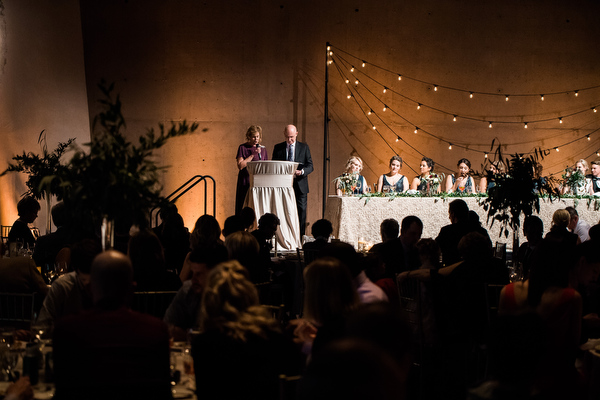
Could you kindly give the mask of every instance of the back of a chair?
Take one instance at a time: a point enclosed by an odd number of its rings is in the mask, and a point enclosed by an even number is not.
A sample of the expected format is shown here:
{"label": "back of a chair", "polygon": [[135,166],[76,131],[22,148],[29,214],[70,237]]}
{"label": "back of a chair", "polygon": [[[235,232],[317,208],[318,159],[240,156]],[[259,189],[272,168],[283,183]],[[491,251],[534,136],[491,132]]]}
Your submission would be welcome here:
{"label": "back of a chair", "polygon": [[277,306],[273,305],[264,305],[264,304],[260,306],[269,312],[268,313],[277,321],[282,328],[284,328],[287,321],[285,319],[285,308],[284,304],[281,304]]}
{"label": "back of a chair", "polygon": [[302,377],[301,375],[291,376],[283,375],[279,375],[279,400],[296,400],[299,396],[299,383]]}
{"label": "back of a chair", "polygon": [[35,293],[28,294],[26,293],[8,293],[4,292],[0,294],[0,326],[13,327],[20,329],[30,330],[33,323],[37,317],[35,311]]}
{"label": "back of a chair", "polygon": [[498,314],[500,298],[501,291],[505,285],[497,284],[484,284],[485,297],[486,301],[487,317],[488,326],[492,326],[496,319]]}
{"label": "back of a chair", "polygon": [[422,317],[420,300],[421,296],[421,284],[420,280],[408,278],[403,280],[397,279],[397,283],[401,314],[405,320],[411,327],[414,333],[418,335],[422,334]]}
{"label": "back of a chair", "polygon": [[171,303],[177,292],[178,291],[157,291],[153,292],[135,292],[132,299],[132,309],[136,311],[154,316],[160,319],[163,319],[165,312]]}
{"label": "back of a chair", "polygon": [[10,231],[12,227],[12,226],[1,225],[1,231],[0,235],[2,239],[7,239]]}

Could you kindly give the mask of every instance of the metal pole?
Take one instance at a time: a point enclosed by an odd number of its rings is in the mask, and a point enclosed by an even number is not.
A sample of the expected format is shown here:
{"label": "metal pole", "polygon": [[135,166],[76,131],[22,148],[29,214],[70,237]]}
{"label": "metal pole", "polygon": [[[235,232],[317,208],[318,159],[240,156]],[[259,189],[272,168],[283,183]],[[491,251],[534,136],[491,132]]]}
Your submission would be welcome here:
{"label": "metal pole", "polygon": [[328,189],[329,185],[327,172],[329,159],[328,154],[329,151],[328,146],[329,124],[328,107],[328,77],[329,59],[330,43],[326,41],[326,58],[325,81],[324,118],[324,133],[323,156],[323,188],[322,211],[322,218],[326,217],[325,216],[326,204],[328,196]]}

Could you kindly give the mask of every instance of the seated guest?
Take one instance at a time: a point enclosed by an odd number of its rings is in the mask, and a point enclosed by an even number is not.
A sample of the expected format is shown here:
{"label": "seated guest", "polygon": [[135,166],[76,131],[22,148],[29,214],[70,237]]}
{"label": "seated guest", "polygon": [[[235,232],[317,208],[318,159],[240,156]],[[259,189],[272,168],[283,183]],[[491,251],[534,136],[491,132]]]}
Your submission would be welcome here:
{"label": "seated guest", "polygon": [[581,159],[576,162],[575,167],[575,171],[578,171],[585,179],[579,185],[578,183],[576,190],[578,191],[574,194],[573,189],[570,185],[564,185],[561,191],[565,194],[573,194],[580,195],[589,194],[592,189],[592,181],[588,174],[589,169],[587,161],[585,159]]}
{"label": "seated guest", "polygon": [[59,202],[51,210],[53,224],[57,227],[56,231],[39,237],[36,243],[33,258],[38,266],[44,267],[54,265],[56,257],[60,250],[72,243],[73,239],[70,230],[70,215],[67,208],[63,202]]}
{"label": "seated guest", "polygon": [[190,234],[188,228],[185,227],[183,218],[178,212],[176,206],[171,203],[170,207],[161,210],[161,217],[162,221],[160,225],[152,229],[160,241],[164,250],[165,265],[168,270],[172,270],[179,274],[182,269],[185,259],[190,247]]}
{"label": "seated guest", "polygon": [[369,303],[381,301],[388,301],[388,297],[379,286],[375,285],[367,276],[364,270],[364,264],[358,259],[358,255],[352,245],[342,242],[337,242],[328,244],[322,248],[319,254],[320,257],[331,257],[340,261],[350,271],[361,302],[364,303]]}
{"label": "seated guest", "polygon": [[319,219],[312,225],[311,232],[315,240],[311,242],[307,242],[303,245],[303,249],[307,250],[319,250],[328,244],[331,235],[333,231],[333,227],[331,222],[326,219]]}
{"label": "seated guest", "polygon": [[139,292],[150,291],[177,291],[181,286],[181,282],[178,276],[165,268],[165,259],[163,249],[159,239],[151,230],[142,230],[130,237],[128,248],[128,255],[132,263],[134,276],[134,281],[136,285],[135,291]]}
{"label": "seated guest", "polygon": [[461,199],[455,199],[449,205],[449,218],[452,223],[441,228],[440,232],[435,240],[440,247],[443,259],[443,265],[448,266],[461,260],[458,251],[458,244],[461,238],[470,232],[478,232],[489,238],[487,231],[479,224],[475,224],[469,223],[469,209],[467,203]]}
{"label": "seated guest", "polygon": [[592,226],[589,231],[588,233],[591,240],[598,241],[596,242],[600,241],[600,224],[595,224],[597,225]]}
{"label": "seated guest", "polygon": [[[353,194],[362,194],[368,192],[368,186],[366,181],[364,177],[360,174],[363,168],[363,162],[361,158],[357,156],[351,156],[348,160],[346,165],[345,174],[355,175],[357,180],[356,186],[353,190]],[[342,196],[342,192],[340,178],[338,178],[337,183],[337,187],[336,191],[338,196]]]}
{"label": "seated guest", "polygon": [[[387,278],[395,279],[396,274],[408,270],[418,269],[419,263],[418,255],[415,246],[421,237],[423,226],[422,220],[415,216],[407,216],[402,220],[400,236],[386,241],[371,251],[376,254],[385,268],[384,277]],[[390,231],[392,237],[395,230],[394,222],[390,222]]]}
{"label": "seated guest", "polygon": [[390,172],[379,177],[377,187],[380,192],[392,192],[401,193],[406,192],[409,188],[409,183],[407,177],[400,174],[402,168],[403,162],[402,158],[395,154],[390,160],[389,164]]}
{"label": "seated guest", "polygon": [[238,231],[228,236],[225,241],[225,246],[228,252],[229,260],[236,260],[248,270],[250,279],[253,283],[268,282],[270,273],[269,268],[270,261],[266,265],[260,257],[260,247],[258,241],[251,233],[243,231]]}
{"label": "seated guest", "polygon": [[32,385],[28,376],[23,376],[7,386],[3,399],[6,400],[30,400],[34,399],[34,394]]}
{"label": "seated guest", "polygon": [[554,242],[568,245],[571,251],[573,251],[575,246],[581,242],[577,234],[568,231],[568,227],[571,219],[570,214],[567,210],[563,209],[554,211],[552,219],[552,225],[549,232],[546,234],[545,238]]}
{"label": "seated guest", "polygon": [[260,247],[260,255],[261,261],[267,265],[271,262],[270,254],[273,246],[271,241],[277,230],[280,223],[279,217],[271,213],[265,213],[259,220],[258,229],[251,232],[258,242]]}
{"label": "seated guest", "polygon": [[127,305],[133,293],[132,268],[130,261],[124,254],[111,250],[98,255],[92,264],[90,276],[94,307],[85,313],[68,316],[57,322],[53,337],[54,380],[56,389],[55,399],[90,399],[171,398],[169,342],[167,326],[157,318],[133,311]]}
{"label": "seated guest", "polygon": [[[427,180],[431,172],[433,172],[435,163],[432,159],[427,157],[423,157],[420,164],[420,175],[415,177],[411,183],[410,190],[416,190],[423,191],[428,189],[428,184]],[[440,192],[440,186],[438,186],[437,192]]]}
{"label": "seated guest", "polygon": [[545,239],[535,252],[530,276],[527,281],[511,283],[502,290],[500,299],[499,310],[500,315],[514,315],[533,310],[541,317],[545,324],[548,336],[544,356],[535,377],[536,388],[540,394],[540,398],[549,399],[580,398],[575,391],[578,374],[575,368],[575,359],[580,341],[582,302],[580,294],[568,286],[570,258],[565,248],[566,244]]}
{"label": "seated guest", "polygon": [[[211,215],[206,214],[200,217],[199,217],[190,236],[190,248],[192,252],[198,245],[217,243],[222,244],[221,236],[222,231],[219,224],[215,217]],[[181,281],[184,282],[191,278],[190,264],[189,260],[190,252],[188,252],[184,261],[180,274]]]}
{"label": "seated guest", "polygon": [[63,275],[54,281],[43,303],[41,311],[35,324],[36,329],[43,329],[49,332],[52,330],[56,321],[64,316],[78,314],[92,307],[92,300],[90,286],[90,269],[95,256],[101,252],[101,247],[99,242],[92,239],[85,239],[71,246],[70,253],[71,265],[74,271]]}
{"label": "seated guest", "polygon": [[279,389],[278,378],[281,373],[290,376],[299,374],[301,361],[299,352],[290,340],[284,337],[277,322],[259,305],[257,289],[249,280],[247,270],[234,260],[222,263],[210,271],[207,277],[200,310],[200,329],[202,333],[194,339],[192,350],[196,380],[196,386],[202,393],[202,399],[278,399]]}
{"label": "seated guest", "polygon": [[13,257],[9,258],[0,258],[0,292],[13,293],[35,293],[39,294],[41,299],[46,295],[48,289],[44,281],[33,260],[28,257]]}
{"label": "seated guest", "polygon": [[383,241],[374,245],[370,248],[367,257],[367,261],[369,262],[369,266],[365,269],[368,276],[372,281],[376,281],[382,278],[385,272],[385,266],[383,252],[386,248],[385,243],[391,240],[398,238],[400,229],[398,221],[392,218],[383,220],[380,226],[380,234]]}
{"label": "seated guest", "polygon": [[165,313],[164,321],[168,326],[172,337],[177,341],[186,340],[188,329],[195,329],[198,325],[197,319],[203,291],[208,272],[218,264],[228,259],[227,250],[223,244],[214,242],[212,243],[198,244],[189,256],[191,279],[184,282]]}
{"label": "seated guest", "polygon": [[245,231],[245,229],[242,218],[236,215],[233,215],[228,217],[225,221],[224,226],[222,232],[225,238],[231,234],[235,232],[241,231]]}
{"label": "seated guest", "polygon": [[459,193],[472,194],[476,193],[476,187],[473,179],[470,175],[471,164],[469,160],[465,158],[461,158],[457,164],[458,170],[457,174],[451,174],[447,177],[446,182],[446,192],[451,193],[455,192]]}
{"label": "seated guest", "polygon": [[489,189],[496,185],[495,179],[496,175],[501,175],[505,174],[505,165],[500,159],[491,163],[488,170],[487,174],[482,177],[479,184],[479,193],[488,193]]}
{"label": "seated guest", "polygon": [[22,242],[24,247],[31,249],[35,246],[36,239],[33,235],[28,225],[35,221],[41,208],[39,202],[34,198],[30,196],[25,196],[18,202],[17,207],[19,218],[14,222],[8,235],[8,242]]}
{"label": "seated guest", "polygon": [[255,210],[250,207],[245,207],[241,210],[240,215],[241,219],[242,217],[242,222],[246,231],[251,232],[257,229],[257,224]]}
{"label": "seated guest", "polygon": [[523,226],[523,232],[528,241],[520,246],[518,251],[516,261],[522,265],[523,271],[523,277],[527,280],[531,266],[531,257],[535,249],[541,242],[543,238],[543,222],[538,216],[527,216],[524,221]]}
{"label": "seated guest", "polygon": [[585,241],[589,240],[589,230],[591,227],[587,222],[579,218],[577,210],[573,207],[568,206],[566,209],[570,215],[570,219],[569,224],[567,228],[573,233],[577,234],[579,238],[581,243],[585,242]]}

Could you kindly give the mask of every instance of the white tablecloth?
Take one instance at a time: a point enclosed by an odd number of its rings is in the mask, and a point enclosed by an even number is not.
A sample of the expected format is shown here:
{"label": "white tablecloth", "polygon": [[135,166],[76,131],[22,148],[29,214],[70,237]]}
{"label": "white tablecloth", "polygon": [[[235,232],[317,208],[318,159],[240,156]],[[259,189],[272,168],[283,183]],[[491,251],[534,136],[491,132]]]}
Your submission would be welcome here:
{"label": "white tablecloth", "polygon": [[[448,213],[448,204],[457,198],[415,197],[389,198],[370,198],[365,202],[366,198],[329,196],[327,204],[325,217],[332,222],[334,230],[333,235],[343,241],[352,244],[357,247],[358,239],[363,237],[366,242],[376,243],[381,242],[380,225],[383,220],[389,218],[394,218],[401,224],[402,219],[409,215],[416,215],[424,222],[422,238],[436,238],[441,228],[450,223]],[[471,210],[477,212],[483,225],[487,229],[493,242],[507,243],[508,247],[512,247],[512,233],[507,237],[499,237],[500,225],[497,221],[491,227],[487,225],[487,212],[478,203],[480,199],[472,197],[464,197],[466,202]],[[564,199],[552,201],[540,199],[540,212],[538,216],[543,220],[545,233],[549,231],[554,211],[569,206],[574,206],[574,199]],[[576,208],[581,219],[592,225],[597,224],[600,219],[600,211],[594,211],[594,202],[588,206],[587,200],[578,200]],[[519,243],[526,241],[522,233],[522,219],[519,234]]]}
{"label": "white tablecloth", "polygon": [[244,205],[253,208],[258,218],[266,213],[272,213],[278,216],[281,223],[276,235],[279,247],[286,250],[294,250],[301,245],[298,214],[293,186],[293,177],[298,163],[285,161],[250,161],[247,166],[250,177],[250,187]]}

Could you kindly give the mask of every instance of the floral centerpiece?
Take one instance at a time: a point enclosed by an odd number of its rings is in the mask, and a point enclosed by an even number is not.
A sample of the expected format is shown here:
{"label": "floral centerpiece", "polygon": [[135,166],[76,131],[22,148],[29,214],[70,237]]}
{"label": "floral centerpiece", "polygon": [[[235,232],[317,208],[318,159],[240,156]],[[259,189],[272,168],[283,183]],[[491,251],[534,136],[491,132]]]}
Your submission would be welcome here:
{"label": "floral centerpiece", "polygon": [[422,194],[432,195],[438,193],[441,184],[445,178],[445,174],[442,173],[438,174],[431,172],[425,177],[420,178],[421,183],[425,183],[425,188]]}
{"label": "floral centerpiece", "polygon": [[586,177],[578,170],[568,167],[562,175],[564,187],[568,187],[573,195],[580,195],[587,194],[585,189],[586,185]]}
{"label": "floral centerpiece", "polygon": [[338,189],[341,190],[342,194],[346,195],[353,194],[358,187],[359,183],[359,173],[345,173],[340,176],[333,180],[335,181]]}

